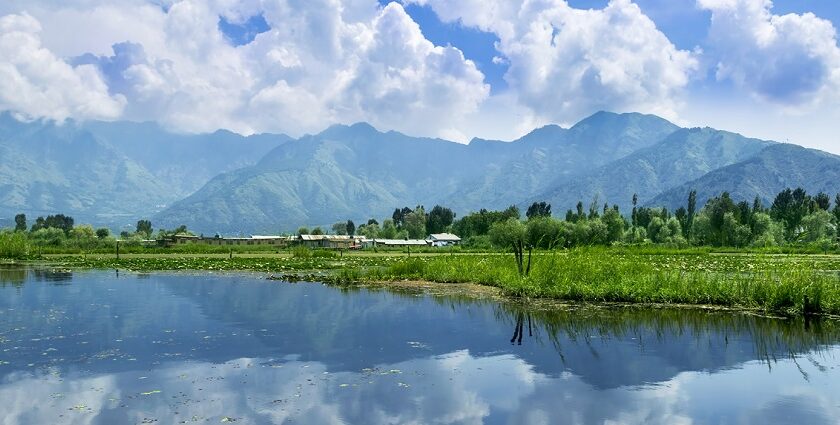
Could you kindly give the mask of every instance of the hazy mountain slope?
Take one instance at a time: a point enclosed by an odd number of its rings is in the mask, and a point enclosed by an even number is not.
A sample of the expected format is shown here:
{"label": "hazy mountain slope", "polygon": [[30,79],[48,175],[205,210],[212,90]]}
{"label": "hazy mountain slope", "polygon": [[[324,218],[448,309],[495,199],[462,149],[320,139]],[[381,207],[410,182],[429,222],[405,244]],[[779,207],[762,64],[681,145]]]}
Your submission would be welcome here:
{"label": "hazy mountain slope", "polygon": [[663,193],[651,200],[648,204],[675,208],[685,205],[689,190],[697,190],[697,200],[699,205],[703,205],[707,200],[725,191],[729,192],[733,199],[751,201],[758,195],[767,207],[771,204],[777,193],[787,188],[801,187],[814,194],[821,191],[831,194],[840,193],[840,156],[791,144],[778,144],[766,148],[756,155],[739,163],[715,170],[697,179],[681,185]]}
{"label": "hazy mountain slope", "polygon": [[247,138],[224,131],[208,135],[179,135],[166,132],[156,125],[124,122],[106,123],[97,122],[81,124],[70,122],[61,125],[39,121],[26,123],[18,121],[8,114],[0,114],[0,215],[7,218],[22,211],[30,216],[63,213],[76,217],[77,221],[117,227],[130,224],[140,218],[150,216],[202,186],[214,175],[256,163],[266,152],[289,139],[285,136],[256,136]]}
{"label": "hazy mountain slope", "polygon": [[120,152],[140,164],[179,193],[177,198],[182,198],[197,190],[218,174],[253,165],[272,149],[290,140],[289,136],[266,134],[246,137],[222,130],[209,134],[178,134],[167,131],[155,123],[113,122],[91,122],[84,124],[84,128]]}
{"label": "hazy mountain slope", "polygon": [[395,206],[435,202],[441,193],[451,193],[465,177],[476,173],[481,168],[464,165],[468,155],[468,146],[440,140],[409,137],[395,132],[380,133],[365,123],[351,126],[334,126],[320,134],[284,144],[271,152],[256,165],[216,177],[202,189],[158,215],[153,221],[166,225],[186,224],[203,231],[239,232],[292,230],[300,224],[328,224],[340,219],[389,215]]}
{"label": "hazy mountain slope", "polygon": [[772,142],[746,138],[740,135],[708,128],[679,129],[659,143],[579,176],[562,178],[551,184],[551,190],[531,200],[545,200],[551,203],[557,213],[574,208],[578,201],[583,201],[587,208],[596,196],[600,203],[618,204],[623,211],[628,211],[632,203],[632,195],[637,193],[642,204],[660,193],[686,182],[700,177],[714,170],[750,158]]}
{"label": "hazy mountain slope", "polygon": [[[556,126],[547,126],[534,131],[513,143],[517,148],[509,160],[489,168],[474,181],[466,182],[461,189],[446,200],[446,204],[464,212],[483,207],[500,208],[550,190],[558,180],[576,176],[650,146],[660,141],[679,128],[675,125],[659,117],[634,113],[620,114],[599,112],[566,130]],[[470,143],[480,146],[489,143],[484,141]]]}
{"label": "hazy mountain slope", "polygon": [[439,202],[462,212],[485,207],[494,208],[516,203],[552,181],[559,174],[576,173],[640,147],[653,144],[677,128],[661,118],[637,114],[619,114],[599,113],[568,130],[555,126],[543,127],[514,142],[476,140],[467,146],[445,141],[410,137],[396,132],[381,133],[366,124],[333,127],[319,134],[284,144],[268,154],[257,165],[217,177],[202,189],[158,215],[154,221],[165,226],[184,224],[205,232],[239,232],[293,230],[299,225],[326,224],[349,218],[387,217],[398,206],[423,204],[429,207]]}
{"label": "hazy mountain slope", "polygon": [[135,216],[138,212],[151,211],[162,204],[175,200],[178,195],[168,190],[167,185],[156,178],[141,166],[101,141],[88,132],[67,126],[41,125],[25,126],[18,132],[0,131],[0,215],[9,216],[22,211],[31,215],[62,212],[76,216],[80,220],[101,223]]}

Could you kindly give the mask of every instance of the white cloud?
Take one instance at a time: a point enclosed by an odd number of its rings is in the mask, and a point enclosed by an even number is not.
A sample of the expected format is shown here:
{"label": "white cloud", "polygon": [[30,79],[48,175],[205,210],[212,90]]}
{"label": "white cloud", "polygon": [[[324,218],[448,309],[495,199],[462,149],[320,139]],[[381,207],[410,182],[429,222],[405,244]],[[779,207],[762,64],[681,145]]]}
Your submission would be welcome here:
{"label": "white cloud", "polygon": [[431,6],[441,19],[495,33],[500,39],[497,48],[511,64],[505,78],[517,94],[520,102],[530,108],[539,120],[566,122],[576,120],[599,109],[651,112],[674,118],[682,92],[697,67],[697,61],[691,52],[678,50],[642,11],[630,0],[613,0],[603,10],[583,10],[572,8],[563,0],[526,1],[496,0],[408,0],[415,3]]}
{"label": "white cloud", "polygon": [[43,47],[39,35],[41,27],[37,20],[25,13],[2,16],[0,20],[0,109],[12,111],[27,119],[43,117],[59,121],[69,118],[115,118],[121,114],[125,98],[109,96],[107,87],[94,67],[87,65],[72,67]]}
{"label": "white cloud", "polygon": [[772,2],[768,0],[698,0],[699,6],[712,12],[712,25],[710,31],[711,46],[708,53],[714,56],[718,62],[716,76],[718,80],[729,80],[760,99],[791,108],[819,105],[827,101],[835,102],[840,90],[840,49],[837,45],[837,33],[830,21],[818,18],[813,13],[778,15],[772,14]]}
{"label": "white cloud", "polygon": [[[77,65],[74,72],[92,79],[101,73],[98,90],[107,89],[128,101],[122,119],[156,120],[183,131],[211,131],[221,127],[245,133],[270,131],[296,133],[317,131],[334,122],[368,121],[383,128],[429,133],[431,121],[439,129],[454,127],[461,118],[475,110],[490,92],[480,71],[455,48],[435,46],[424,37],[419,28],[397,2],[381,8],[376,0],[322,0],[302,2],[257,0],[169,1],[162,7],[138,0],[122,3],[82,0],[58,3],[44,0],[25,4],[12,0],[13,6],[0,6],[0,13],[23,7],[33,11],[32,22],[44,21],[44,45],[62,53],[41,49],[59,62],[58,54]],[[239,23],[260,12],[272,28],[245,46],[233,47],[217,27],[220,15]],[[117,114],[79,114],[71,111],[65,115],[77,118],[101,117],[117,119]],[[53,117],[40,109],[35,101],[27,111],[34,116]],[[103,33],[93,38],[91,27]]]}

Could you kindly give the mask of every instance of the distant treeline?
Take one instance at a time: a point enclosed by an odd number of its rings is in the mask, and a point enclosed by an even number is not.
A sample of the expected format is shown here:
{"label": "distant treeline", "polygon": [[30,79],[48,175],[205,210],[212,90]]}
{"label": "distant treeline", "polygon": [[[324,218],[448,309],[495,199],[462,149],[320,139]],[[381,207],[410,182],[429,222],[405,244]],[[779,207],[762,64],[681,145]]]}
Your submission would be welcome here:
{"label": "distant treeline", "polygon": [[[632,212],[626,215],[615,205],[603,204],[596,199],[586,206],[581,201],[561,219],[552,217],[551,205],[545,202],[535,202],[527,209],[524,219],[516,205],[497,211],[483,209],[460,218],[449,208],[438,205],[427,212],[424,206],[396,208],[390,218],[379,221],[373,218],[357,227],[352,220],[337,222],[330,230],[336,234],[362,235],[371,238],[400,239],[421,239],[430,234],[450,232],[460,236],[466,246],[478,249],[507,248],[513,239],[528,248],[551,249],[581,246],[658,244],[671,247],[703,246],[740,248],[745,247],[806,246],[825,251],[837,249],[840,225],[840,192],[833,200],[825,193],[810,195],[802,188],[782,190],[770,206],[764,206],[758,197],[751,202],[733,200],[726,191],[698,209],[696,191],[688,193],[685,206],[672,211],[665,208],[639,207],[634,195]],[[73,218],[62,214],[38,217],[29,228],[25,214],[15,216],[15,228],[0,231],[0,257],[18,257],[38,247],[70,248],[84,250],[113,245],[115,240],[107,228],[94,229],[91,225],[75,225]],[[154,235],[151,221],[139,219],[134,233],[122,232],[121,239],[129,243],[176,234],[190,234],[185,225],[171,230],[161,229]],[[322,228],[300,228],[298,234],[325,233]]]}
{"label": "distant treeline", "polygon": [[[428,214],[423,206],[399,208],[380,225],[374,218],[354,231],[358,234],[373,238],[420,238],[432,233],[452,232],[463,238],[468,247],[504,247],[506,242],[494,243],[494,227],[498,233],[512,222],[520,223],[528,246],[541,249],[568,248],[577,246],[659,244],[676,247],[697,246],[730,247],[767,247],[791,245],[815,245],[825,250],[837,248],[840,223],[840,192],[833,200],[824,192],[811,196],[802,188],[782,190],[770,206],[765,206],[758,197],[752,201],[734,201],[726,191],[699,208],[696,191],[689,192],[684,206],[672,211],[666,208],[639,207],[637,195],[633,197],[633,210],[624,215],[617,205],[602,204],[596,199],[587,206],[579,201],[575,209],[568,209],[562,219],[552,217],[551,205],[545,202],[535,202],[527,209],[524,219],[516,205],[500,211],[483,209],[457,219],[451,209],[437,205]],[[333,229],[346,233],[352,222],[334,224]]]}
{"label": "distant treeline", "polygon": [[[19,258],[45,248],[52,250],[59,249],[83,251],[114,247],[116,239],[108,228],[96,228],[87,224],[76,225],[73,217],[62,214],[43,216],[38,216],[30,228],[25,214],[17,214],[14,220],[16,226],[12,229],[6,229],[0,230],[0,258]],[[153,234],[152,223],[148,220],[139,220],[134,232],[121,232],[120,239],[127,245],[139,245],[141,241],[156,238],[160,238],[175,234],[190,234],[185,225],[171,230],[160,229],[157,234]]]}

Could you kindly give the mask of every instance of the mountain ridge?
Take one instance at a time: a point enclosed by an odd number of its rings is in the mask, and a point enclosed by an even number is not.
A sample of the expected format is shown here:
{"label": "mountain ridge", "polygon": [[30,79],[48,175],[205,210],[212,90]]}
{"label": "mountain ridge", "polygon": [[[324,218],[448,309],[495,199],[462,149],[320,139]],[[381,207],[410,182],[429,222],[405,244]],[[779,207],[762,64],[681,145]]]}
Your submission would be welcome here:
{"label": "mountain ridge", "polygon": [[467,145],[438,138],[409,136],[395,131],[380,131],[368,123],[338,124],[299,138],[270,134],[242,136],[224,130],[202,135],[172,134],[154,123],[104,122],[68,123],[20,122],[9,114],[0,114],[0,217],[8,219],[18,212],[36,215],[63,213],[77,217],[77,221],[125,227],[142,218],[151,218],[157,228],[185,225],[199,232],[242,233],[293,231],[300,225],[327,225],[339,220],[389,217],[394,208],[417,205],[450,207],[460,215],[483,208],[499,210],[513,204],[524,210],[532,201],[549,201],[558,214],[582,200],[587,206],[593,199],[619,205],[627,214],[633,194],[638,194],[642,205],[681,206],[690,188],[698,188],[698,202],[726,190],[739,196],[754,192],[765,200],[786,186],[804,185],[808,190],[840,191],[828,176],[840,176],[840,157],[824,152],[752,138],[711,128],[683,128],[654,115],[599,112],[568,128],[552,124],[539,127],[511,142],[473,138]]}

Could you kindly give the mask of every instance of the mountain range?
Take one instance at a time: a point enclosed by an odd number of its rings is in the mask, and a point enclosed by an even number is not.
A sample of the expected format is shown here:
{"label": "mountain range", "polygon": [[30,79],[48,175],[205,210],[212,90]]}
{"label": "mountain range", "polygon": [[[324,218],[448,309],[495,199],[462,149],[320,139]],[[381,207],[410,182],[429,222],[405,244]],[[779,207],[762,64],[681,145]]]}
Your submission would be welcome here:
{"label": "mountain range", "polygon": [[202,187],[208,180],[220,173],[234,170],[254,163],[269,151],[291,139],[283,135],[265,135],[246,137],[224,131],[203,135],[182,135],[169,132],[155,124],[123,122],[108,123],[102,122],[79,123],[67,122],[61,125],[44,121],[20,122],[9,114],[0,114],[0,217],[8,218],[21,211],[30,216],[64,213],[74,216],[77,222],[86,222],[118,228],[140,218],[151,216]]}
{"label": "mountain range", "polygon": [[549,124],[511,142],[476,139],[467,144],[379,131],[367,124],[333,125],[323,132],[294,139],[283,135],[242,136],[224,131],[200,135],[178,135],[151,123],[105,122],[74,123],[20,122],[8,114],[0,115],[0,218],[9,218],[18,211],[34,215],[62,212],[83,221],[117,228],[150,217],[156,227],[173,227],[183,224],[199,232],[237,234],[291,231],[302,225],[325,225],[345,219],[361,220],[388,217],[395,207],[442,204],[462,215],[481,208],[498,209],[514,204],[524,208],[534,201],[548,201],[556,215],[580,201],[616,204],[628,212],[634,193],[642,205],[677,207],[683,205],[689,191],[696,188],[700,203],[727,190],[738,200],[759,197],[767,204],[783,188],[801,186],[810,191],[840,192],[840,157],[825,152],[746,137],[712,128],[683,128],[654,115],[599,112],[568,128]]}

